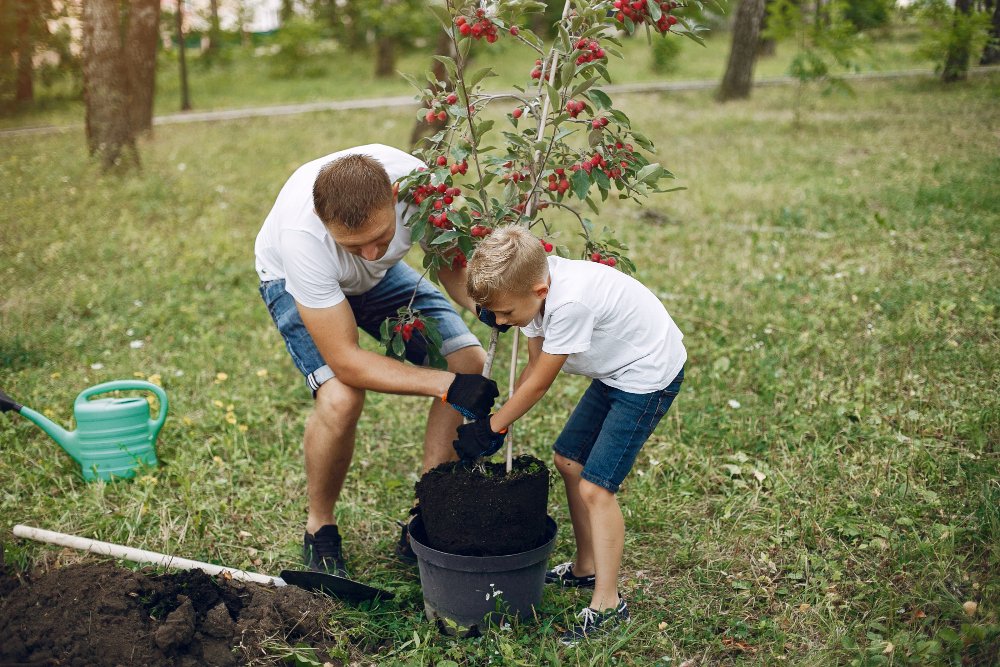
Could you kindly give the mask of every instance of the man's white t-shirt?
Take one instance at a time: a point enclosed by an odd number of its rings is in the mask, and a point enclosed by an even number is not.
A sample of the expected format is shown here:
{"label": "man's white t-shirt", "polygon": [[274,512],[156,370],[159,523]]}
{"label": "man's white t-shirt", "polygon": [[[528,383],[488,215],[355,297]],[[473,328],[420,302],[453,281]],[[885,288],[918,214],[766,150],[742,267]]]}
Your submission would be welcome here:
{"label": "man's white t-shirt", "polygon": [[402,201],[396,204],[396,233],[386,253],[380,260],[370,262],[348,252],[336,244],[315,212],[313,201],[313,188],[316,177],[323,166],[340,157],[352,154],[363,154],[373,157],[384,166],[391,183],[426,164],[401,150],[379,144],[371,144],[340,151],[314,160],[297,169],[282,188],[256,239],[255,248],[256,271],[262,282],[280,279],[286,279],[285,288],[299,304],[312,308],[332,307],[344,300],[345,296],[365,293],[378,284],[390,268],[402,260],[412,245],[409,230],[403,223],[413,209]]}
{"label": "man's white t-shirt", "polygon": [[632,393],[649,393],[665,388],[681,370],[687,358],[681,332],[655,294],[638,281],[613,268],[589,261],[570,260],[552,256],[548,258],[550,285],[543,312],[521,330],[527,337],[544,337],[542,352],[568,355],[562,370],[568,373],[595,378],[612,387]]}

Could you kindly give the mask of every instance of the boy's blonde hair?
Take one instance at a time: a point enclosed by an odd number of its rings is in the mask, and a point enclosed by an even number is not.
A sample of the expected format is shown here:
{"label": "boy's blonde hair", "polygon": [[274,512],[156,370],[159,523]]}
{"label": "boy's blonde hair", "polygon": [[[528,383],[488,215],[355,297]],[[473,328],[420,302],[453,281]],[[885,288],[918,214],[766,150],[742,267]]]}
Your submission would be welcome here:
{"label": "boy's blonde hair", "polygon": [[521,295],[530,291],[537,285],[546,281],[548,274],[547,257],[539,239],[524,227],[516,224],[497,228],[478,245],[468,265],[467,292],[477,304],[488,307],[499,293]]}

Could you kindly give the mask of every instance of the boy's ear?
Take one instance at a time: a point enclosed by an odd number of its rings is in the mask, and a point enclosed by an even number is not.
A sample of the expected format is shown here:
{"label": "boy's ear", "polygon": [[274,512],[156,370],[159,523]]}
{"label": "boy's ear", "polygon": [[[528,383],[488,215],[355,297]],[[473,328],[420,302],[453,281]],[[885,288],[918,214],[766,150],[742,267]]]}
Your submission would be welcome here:
{"label": "boy's ear", "polygon": [[549,289],[548,284],[542,283],[534,287],[534,293],[538,298],[542,299],[546,299]]}

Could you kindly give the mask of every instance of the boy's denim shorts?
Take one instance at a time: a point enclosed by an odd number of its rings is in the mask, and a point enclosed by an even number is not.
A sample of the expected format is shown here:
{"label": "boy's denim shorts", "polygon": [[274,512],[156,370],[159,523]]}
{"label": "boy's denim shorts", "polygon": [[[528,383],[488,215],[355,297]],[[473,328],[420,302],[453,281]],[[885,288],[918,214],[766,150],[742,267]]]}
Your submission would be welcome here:
{"label": "boy's denim shorts", "polygon": [[[446,356],[462,348],[481,345],[479,341],[470,331],[447,298],[427,280],[420,280],[420,275],[407,265],[401,262],[391,267],[377,285],[364,294],[346,296],[358,326],[376,339],[380,339],[380,326],[387,317],[395,316],[399,308],[407,305],[413,296],[413,308],[420,311],[421,315],[435,320],[443,342],[441,353]],[[323,383],[334,377],[333,371],[322,357],[301,319],[294,299],[285,289],[285,279],[260,283],[260,293],[284,341],[292,359],[314,394]],[[412,363],[424,366],[428,361],[425,338],[414,331],[414,336],[406,343],[405,358]]]}
{"label": "boy's denim shorts", "polygon": [[639,452],[677,396],[684,377],[683,368],[665,389],[645,394],[635,394],[611,387],[595,379],[586,391],[553,446],[555,452],[584,466],[581,477],[614,493],[618,491],[622,482],[631,469]]}

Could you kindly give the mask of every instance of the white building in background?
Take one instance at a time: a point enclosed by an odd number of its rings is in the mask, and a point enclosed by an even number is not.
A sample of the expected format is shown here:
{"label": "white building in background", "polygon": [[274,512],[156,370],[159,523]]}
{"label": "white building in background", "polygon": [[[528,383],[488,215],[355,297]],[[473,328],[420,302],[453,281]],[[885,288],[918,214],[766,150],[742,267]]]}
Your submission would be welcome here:
{"label": "white building in background", "polygon": [[[250,32],[269,32],[279,27],[282,0],[218,0],[218,11],[222,30]],[[211,12],[211,0],[182,0],[185,17],[185,30],[204,30],[208,28],[208,23]],[[178,0],[161,0],[161,10],[171,13],[175,11]]]}

